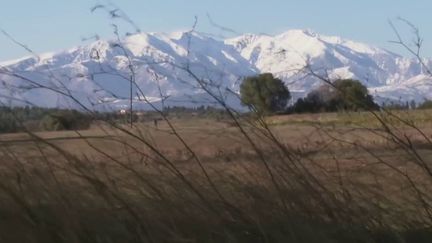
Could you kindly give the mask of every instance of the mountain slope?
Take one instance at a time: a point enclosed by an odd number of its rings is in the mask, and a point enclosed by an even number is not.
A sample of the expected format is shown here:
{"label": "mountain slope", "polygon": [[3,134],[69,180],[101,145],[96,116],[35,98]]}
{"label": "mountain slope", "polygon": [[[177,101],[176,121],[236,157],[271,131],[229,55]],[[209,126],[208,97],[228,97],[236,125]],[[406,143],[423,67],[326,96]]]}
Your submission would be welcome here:
{"label": "mountain slope", "polygon": [[[415,76],[421,74],[420,66],[417,61],[399,56],[386,50],[347,40],[337,37],[322,36],[307,30],[292,30],[276,36],[254,35],[246,35],[226,41],[226,43],[234,45],[239,52],[262,72],[271,72],[288,82],[293,82],[300,78],[296,73],[298,69],[304,67],[308,62],[314,70],[327,70],[330,77],[335,78],[355,78],[361,80],[369,87],[377,87],[398,84]],[[318,83],[303,81],[299,81],[292,85],[293,89],[309,90]],[[432,64],[428,60],[427,64]]]}
{"label": "mountain slope", "polygon": [[[162,33],[145,33],[128,36],[119,43],[112,41],[99,41],[65,51],[0,63],[0,101],[7,104],[24,104],[23,100],[37,105],[48,106],[76,107],[77,100],[87,107],[98,109],[127,106],[130,89],[130,77],[135,78],[136,85],[132,88],[136,105],[146,108],[146,102],[160,105],[163,100],[166,105],[190,105],[212,104],[212,98],[205,94],[205,90],[211,91],[221,97],[227,98],[230,105],[239,106],[239,102],[233,94],[238,91],[239,83],[243,77],[269,71],[284,80],[296,97],[301,96],[323,83],[318,80],[300,71],[307,62],[318,73],[328,75],[332,78],[357,78],[367,85],[374,96],[384,99],[421,100],[425,98],[432,98],[429,85],[431,79],[423,75],[421,68],[417,61],[403,57],[382,49],[340,38],[324,36],[306,30],[291,30],[277,36],[257,35],[246,35],[226,40],[217,40],[198,33],[178,32],[166,34]],[[431,64],[431,60],[426,60],[427,65]],[[65,98],[65,94],[74,98]]]}

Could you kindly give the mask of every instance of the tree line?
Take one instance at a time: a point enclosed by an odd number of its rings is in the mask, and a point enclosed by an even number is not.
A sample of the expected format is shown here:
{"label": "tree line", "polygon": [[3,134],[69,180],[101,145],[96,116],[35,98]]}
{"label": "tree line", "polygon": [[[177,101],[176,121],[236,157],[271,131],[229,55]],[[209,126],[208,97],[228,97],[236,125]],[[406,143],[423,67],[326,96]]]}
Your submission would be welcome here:
{"label": "tree line", "polygon": [[[328,84],[324,84],[313,90],[304,97],[296,100],[293,105],[288,106],[288,102],[291,98],[291,94],[283,81],[268,73],[258,75],[245,78],[240,86],[240,96],[242,104],[262,115],[300,113],[311,113],[347,111],[379,110],[380,106],[374,102],[373,97],[369,94],[367,89],[360,81],[352,79],[341,79]],[[88,129],[93,121],[98,120],[106,121],[127,122],[127,117],[117,112],[97,112],[89,114],[73,110],[53,108],[27,107],[8,107],[2,106],[0,110],[0,133],[6,133],[23,132],[27,130],[34,131],[44,131],[77,130]],[[166,107],[162,110],[167,115],[178,118],[183,117],[198,116],[219,119],[227,117],[223,110],[209,106],[199,106],[191,108],[175,107]],[[396,102],[384,103],[380,107],[394,110],[415,109],[432,109],[432,100],[426,100],[422,103],[418,104],[414,101],[402,103]],[[145,121],[155,119],[161,115],[156,112],[147,111],[144,116],[139,117],[138,112],[133,116],[134,121]]]}
{"label": "tree line", "polygon": [[2,106],[0,109],[0,133],[9,133],[29,131],[48,131],[71,130],[80,130],[89,128],[93,118],[90,115],[74,110],[50,108],[32,107],[28,106],[22,107],[10,107]]}
{"label": "tree line", "polygon": [[[380,107],[369,93],[367,87],[363,85],[360,81],[352,79],[340,79],[330,83],[326,83],[308,93],[305,97],[297,99],[292,106],[287,106],[288,102],[291,98],[290,92],[282,80],[275,78],[271,73],[265,73],[259,75],[245,78],[240,86],[240,95],[242,104],[263,115],[279,113],[317,113],[321,112],[354,111],[378,110]],[[381,108],[392,109],[428,109],[432,108],[432,101],[426,99],[423,103],[418,104],[414,101],[404,103],[398,102],[382,103]]]}
{"label": "tree line", "polygon": [[[129,115],[122,114],[118,111],[100,112],[95,111],[91,114],[70,109],[48,108],[26,106],[24,107],[14,107],[0,106],[0,133],[13,133],[29,131],[35,132],[40,131],[84,130],[89,128],[92,122],[99,121],[112,121],[120,124],[129,122]],[[175,118],[179,118],[195,116],[198,117],[204,117],[218,120],[227,118],[226,113],[219,108],[208,106],[186,107],[168,106],[163,109],[163,114]],[[137,111],[133,113],[133,122],[147,122],[162,118],[160,113],[154,111]]]}

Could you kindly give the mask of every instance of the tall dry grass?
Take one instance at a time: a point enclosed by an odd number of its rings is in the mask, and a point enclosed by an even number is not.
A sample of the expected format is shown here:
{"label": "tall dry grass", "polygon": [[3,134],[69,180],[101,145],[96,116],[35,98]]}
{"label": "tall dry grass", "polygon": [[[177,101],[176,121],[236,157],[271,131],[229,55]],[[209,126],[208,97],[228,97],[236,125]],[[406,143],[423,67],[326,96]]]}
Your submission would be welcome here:
{"label": "tall dry grass", "polygon": [[[75,134],[85,145],[90,154],[72,152],[56,141],[28,131],[25,145],[8,140],[0,142],[0,242],[9,242],[248,242],[432,242],[431,182],[432,178],[430,135],[414,122],[388,110],[367,111],[374,125],[361,122],[342,126],[313,123],[312,133],[299,137],[294,141],[285,141],[283,133],[297,132],[298,127],[292,126],[282,130],[253,111],[247,117],[229,106],[224,97],[226,92],[212,80],[200,78],[190,67],[190,62],[183,65],[167,62],[139,65],[168,65],[177,71],[187,74],[196,87],[210,96],[225,112],[230,128],[227,132],[235,132],[237,141],[241,142],[241,150],[232,150],[229,142],[213,156],[201,155],[166,113],[147,100],[145,93],[136,82],[136,63],[121,44],[119,30],[115,25],[114,33],[118,41],[116,46],[122,50],[128,64],[128,75],[119,75],[135,89],[142,102],[146,102],[161,118],[171,139],[179,145],[175,153],[171,153],[152,136],[151,128],[131,123],[131,128],[113,121],[105,121],[101,130],[105,132],[101,138],[89,137],[79,131]],[[95,114],[93,109],[82,103],[70,92],[47,86],[2,69],[2,74],[22,79],[38,89],[46,89],[66,97],[89,115]],[[127,16],[99,5],[92,10],[104,9],[115,18],[134,24]],[[306,66],[304,71],[330,85],[332,80],[322,77]],[[109,140],[112,146],[101,146],[96,140]]]}
{"label": "tall dry grass", "polygon": [[[266,125],[237,117],[237,124],[243,128],[231,127],[240,136],[247,136],[241,149],[234,150],[225,145],[214,156],[201,154],[185,139],[179,142],[175,151],[160,148],[163,143],[150,135],[149,127],[138,127],[131,129],[113,124],[105,130],[111,136],[89,137],[76,132],[89,153],[85,155],[29,132],[30,139],[19,145],[8,142],[1,143],[0,216],[0,238],[2,242],[427,242],[431,239],[430,184],[429,162],[431,157],[429,140],[414,135],[419,132],[397,123],[393,129],[388,122],[381,128],[315,126],[310,140],[300,137],[304,142],[300,144],[283,142],[282,133],[301,126],[297,124],[287,127]],[[183,135],[180,127],[175,134],[170,134],[172,140]],[[100,139],[109,140],[110,144],[100,143]],[[171,130],[167,124],[164,129]]]}

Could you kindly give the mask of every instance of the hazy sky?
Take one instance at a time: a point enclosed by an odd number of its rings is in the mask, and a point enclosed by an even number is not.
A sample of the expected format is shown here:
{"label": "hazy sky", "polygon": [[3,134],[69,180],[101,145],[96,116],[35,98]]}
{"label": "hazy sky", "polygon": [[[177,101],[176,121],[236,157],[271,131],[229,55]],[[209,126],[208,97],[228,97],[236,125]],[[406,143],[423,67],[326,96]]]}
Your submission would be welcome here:
{"label": "hazy sky", "polygon": [[[395,37],[388,23],[388,19],[395,19],[399,16],[409,20],[419,28],[424,38],[423,56],[432,57],[432,31],[430,23],[431,19],[432,1],[428,0],[292,0],[112,0],[112,2],[122,8],[139,27],[145,32],[165,32],[190,29],[194,21],[194,16],[198,16],[199,21],[197,27],[199,31],[229,36],[231,34],[221,31],[210,23],[206,14],[209,13],[214,22],[221,26],[228,27],[239,33],[259,33],[276,34],[292,28],[310,29],[322,34],[338,36],[364,42],[389,49],[395,52],[408,55],[399,47],[388,42]],[[0,27],[10,33],[14,38],[27,45],[37,52],[57,51],[85,43],[82,38],[98,34],[104,38],[112,38],[111,21],[106,13],[101,12],[91,13],[90,8],[97,4],[105,1],[83,0],[1,0],[0,19]],[[26,52],[2,35],[0,35],[0,61],[26,56]],[[133,30],[124,25],[120,25],[123,33]],[[409,32],[403,32],[403,36],[410,40]]]}

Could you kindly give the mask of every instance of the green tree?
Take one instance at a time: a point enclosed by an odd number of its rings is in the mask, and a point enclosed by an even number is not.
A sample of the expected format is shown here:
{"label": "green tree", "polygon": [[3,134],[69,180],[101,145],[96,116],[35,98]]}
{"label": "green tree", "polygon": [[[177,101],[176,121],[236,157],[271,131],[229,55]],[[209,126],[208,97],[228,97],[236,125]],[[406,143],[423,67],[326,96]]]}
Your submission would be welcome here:
{"label": "green tree", "polygon": [[289,90],[281,80],[273,77],[273,75],[269,73],[265,73],[257,76],[249,77],[245,78],[241,84],[240,89],[241,101],[243,105],[248,106],[254,108],[258,112],[262,114],[267,114],[282,111],[286,108],[288,101],[291,97]]}
{"label": "green tree", "polygon": [[357,80],[347,79],[340,79],[342,80],[337,80],[330,85],[328,84],[323,85],[317,89],[312,91],[304,98],[298,100],[291,109],[294,112],[300,113],[305,112],[320,112],[325,111],[330,112],[342,110],[351,110],[355,111],[360,110],[374,110],[379,108],[377,104],[373,101],[373,97],[368,92],[367,88]]}
{"label": "green tree", "polygon": [[338,110],[363,110],[378,109],[378,105],[374,102],[372,96],[369,94],[367,89],[360,81],[351,79],[339,79],[341,80],[336,80],[331,88],[333,91],[330,98],[330,105],[337,106],[333,108],[335,108]]}

